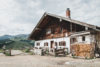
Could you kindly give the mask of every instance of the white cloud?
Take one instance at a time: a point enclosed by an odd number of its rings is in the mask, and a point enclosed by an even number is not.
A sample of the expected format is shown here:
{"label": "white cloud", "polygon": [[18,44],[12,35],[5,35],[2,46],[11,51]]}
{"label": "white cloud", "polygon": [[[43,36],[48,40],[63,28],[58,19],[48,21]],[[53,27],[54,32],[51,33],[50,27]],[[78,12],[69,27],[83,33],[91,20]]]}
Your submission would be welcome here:
{"label": "white cloud", "polygon": [[90,0],[92,1],[88,0],[62,0],[64,1],[60,0],[0,0],[0,36],[7,34],[12,35],[23,34],[27,34],[31,33],[31,32],[40,19],[44,12],[49,12],[55,14],[60,15],[65,17],[66,15],[66,9],[69,8],[70,8],[71,12],[71,18],[77,20],[100,26],[100,19],[99,21],[100,15],[100,4],[99,0]]}

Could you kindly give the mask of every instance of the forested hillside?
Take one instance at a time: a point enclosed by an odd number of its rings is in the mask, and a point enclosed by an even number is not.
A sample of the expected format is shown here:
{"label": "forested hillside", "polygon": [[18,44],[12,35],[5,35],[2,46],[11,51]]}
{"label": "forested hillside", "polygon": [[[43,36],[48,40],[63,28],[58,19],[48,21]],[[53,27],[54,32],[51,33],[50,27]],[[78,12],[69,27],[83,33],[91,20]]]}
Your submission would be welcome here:
{"label": "forested hillside", "polygon": [[[30,35],[16,35],[18,36],[14,36],[12,37],[11,35],[11,38],[4,37],[7,39],[1,38],[0,39],[1,39],[0,42],[0,50],[5,44],[6,48],[7,49],[11,48],[14,49],[21,49],[23,47],[21,46],[26,47],[34,47],[34,41],[32,40],[27,40],[27,37]],[[8,37],[10,36],[9,34]]]}

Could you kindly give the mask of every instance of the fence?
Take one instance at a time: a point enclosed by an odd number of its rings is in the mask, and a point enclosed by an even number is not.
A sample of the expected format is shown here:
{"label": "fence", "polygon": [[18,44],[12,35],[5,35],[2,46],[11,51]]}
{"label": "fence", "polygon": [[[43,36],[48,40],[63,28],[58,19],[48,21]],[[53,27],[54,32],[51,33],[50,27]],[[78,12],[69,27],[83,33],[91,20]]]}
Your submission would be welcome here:
{"label": "fence", "polygon": [[55,49],[55,57],[60,56],[64,56],[65,57],[68,53],[68,48],[63,48],[65,49]]}

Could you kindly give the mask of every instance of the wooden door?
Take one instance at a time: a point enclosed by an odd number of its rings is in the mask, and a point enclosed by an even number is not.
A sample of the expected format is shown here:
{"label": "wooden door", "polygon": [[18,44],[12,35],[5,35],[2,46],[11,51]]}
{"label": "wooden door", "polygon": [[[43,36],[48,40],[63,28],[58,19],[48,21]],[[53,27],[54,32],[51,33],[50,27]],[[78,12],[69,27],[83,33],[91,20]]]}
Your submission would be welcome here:
{"label": "wooden door", "polygon": [[51,48],[55,47],[54,46],[54,41],[51,41]]}

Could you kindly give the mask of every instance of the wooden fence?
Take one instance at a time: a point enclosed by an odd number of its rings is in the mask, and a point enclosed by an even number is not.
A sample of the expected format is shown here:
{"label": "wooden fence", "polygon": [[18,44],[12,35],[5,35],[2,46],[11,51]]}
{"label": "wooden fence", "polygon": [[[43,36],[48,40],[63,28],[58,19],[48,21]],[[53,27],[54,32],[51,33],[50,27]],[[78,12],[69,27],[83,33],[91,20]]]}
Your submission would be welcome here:
{"label": "wooden fence", "polygon": [[65,49],[55,49],[55,57],[59,56],[57,57],[61,56],[65,56],[64,57],[68,54],[68,48],[63,48]]}

